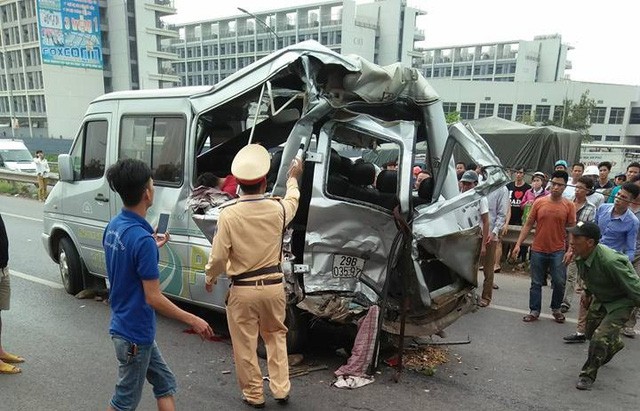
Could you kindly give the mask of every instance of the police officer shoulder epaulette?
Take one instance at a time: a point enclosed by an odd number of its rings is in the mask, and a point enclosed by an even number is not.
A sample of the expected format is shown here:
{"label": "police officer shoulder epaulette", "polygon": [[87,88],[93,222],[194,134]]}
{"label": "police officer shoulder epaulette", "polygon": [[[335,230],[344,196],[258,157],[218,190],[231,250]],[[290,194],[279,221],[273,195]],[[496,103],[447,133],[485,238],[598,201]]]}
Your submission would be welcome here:
{"label": "police officer shoulder epaulette", "polygon": [[225,202],[219,206],[218,207],[219,210],[221,210],[230,206],[237,204],[239,199],[235,198],[237,199],[232,199]]}

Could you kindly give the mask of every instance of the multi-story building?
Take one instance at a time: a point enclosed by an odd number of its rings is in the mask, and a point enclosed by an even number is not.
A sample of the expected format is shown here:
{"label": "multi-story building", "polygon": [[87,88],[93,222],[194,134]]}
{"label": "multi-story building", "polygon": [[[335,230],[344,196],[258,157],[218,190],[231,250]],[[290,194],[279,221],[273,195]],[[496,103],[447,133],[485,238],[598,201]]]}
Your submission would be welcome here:
{"label": "multi-story building", "polygon": [[412,65],[421,69],[425,78],[444,78],[477,81],[518,82],[541,82],[558,81],[563,79],[565,70],[571,68],[571,63],[567,59],[567,52],[572,49],[569,45],[562,43],[561,36],[557,34],[546,36],[536,36],[533,41],[512,41],[463,45],[446,47],[419,49],[411,53],[413,57]]}
{"label": "multi-story building", "polygon": [[530,121],[540,124],[553,119],[562,123],[564,102],[565,98],[577,103],[585,92],[589,92],[589,97],[595,100],[596,107],[590,117],[591,125],[589,132],[594,141],[616,144],[627,144],[640,145],[640,86],[584,82],[565,80],[550,82],[487,82],[461,81],[435,78],[430,80],[431,85],[437,90],[443,101],[445,113],[459,112],[462,119],[474,119],[495,116],[514,121]]}
{"label": "multi-story building", "polygon": [[240,14],[224,18],[179,24],[174,27],[180,32],[180,38],[170,42],[172,48],[179,56],[179,60],[173,64],[176,74],[182,78],[181,85],[204,85],[213,84],[275,50],[306,40],[313,39],[341,54],[357,54],[373,62],[384,65],[400,62],[406,65],[411,65],[415,41],[424,40],[424,31],[416,28],[416,16],[423,14],[421,10],[408,6],[406,0],[376,0],[369,3],[357,3],[353,0],[336,0],[253,13],[239,9]]}
{"label": "multi-story building", "polygon": [[73,137],[89,102],[105,92],[141,88],[159,88],[167,82],[176,83],[180,78],[170,74],[170,62],[178,57],[167,49],[161,50],[161,40],[165,38],[178,38],[178,34],[161,21],[161,17],[177,13],[171,0],[0,0],[0,137]]}
{"label": "multi-story building", "polygon": [[565,99],[577,102],[586,91],[597,105],[590,117],[591,125],[589,132],[594,141],[616,144],[640,144],[640,86],[571,81],[565,71],[572,68],[567,56],[572,47],[562,42],[561,35],[535,36],[533,41],[513,41],[463,45],[416,50],[412,53],[414,66],[420,69],[443,99],[445,112],[459,112],[462,119],[473,119],[495,116],[514,121],[525,121],[541,124],[554,119],[562,123],[564,103]]}

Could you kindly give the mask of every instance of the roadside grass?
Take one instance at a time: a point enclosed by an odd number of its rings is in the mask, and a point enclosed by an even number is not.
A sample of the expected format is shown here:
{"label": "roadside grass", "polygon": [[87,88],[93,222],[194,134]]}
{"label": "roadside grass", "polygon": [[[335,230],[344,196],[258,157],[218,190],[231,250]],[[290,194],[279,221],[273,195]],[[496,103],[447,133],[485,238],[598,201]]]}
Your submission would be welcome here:
{"label": "roadside grass", "polygon": [[33,198],[37,195],[35,184],[15,182],[0,180],[0,194],[11,195],[17,195],[22,197]]}

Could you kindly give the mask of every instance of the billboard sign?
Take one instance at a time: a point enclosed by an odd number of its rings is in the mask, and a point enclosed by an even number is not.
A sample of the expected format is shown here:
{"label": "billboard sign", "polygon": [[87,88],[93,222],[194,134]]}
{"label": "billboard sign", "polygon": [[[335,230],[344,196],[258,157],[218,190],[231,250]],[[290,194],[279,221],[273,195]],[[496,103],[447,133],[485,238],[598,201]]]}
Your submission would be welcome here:
{"label": "billboard sign", "polygon": [[99,0],[37,0],[39,33],[42,63],[96,69],[103,69],[99,8]]}

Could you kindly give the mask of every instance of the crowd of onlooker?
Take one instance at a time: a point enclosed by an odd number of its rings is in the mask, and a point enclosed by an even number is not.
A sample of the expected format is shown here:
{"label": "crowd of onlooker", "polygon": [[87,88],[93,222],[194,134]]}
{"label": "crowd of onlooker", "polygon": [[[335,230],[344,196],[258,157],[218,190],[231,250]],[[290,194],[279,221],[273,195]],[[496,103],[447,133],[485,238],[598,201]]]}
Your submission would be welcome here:
{"label": "crowd of onlooker", "polygon": [[[580,293],[582,289],[575,263],[563,264],[562,259],[569,246],[565,228],[567,222],[571,225],[579,221],[599,223],[603,236],[602,243],[628,256],[636,270],[640,269],[640,240],[637,227],[640,214],[640,163],[635,162],[628,165],[625,173],[610,176],[612,164],[607,161],[585,167],[584,163],[574,163],[570,168],[566,160],[558,160],[552,175],[537,170],[531,171],[522,166],[516,166],[510,169],[512,180],[502,189],[493,192],[479,203],[480,217],[489,230],[483,229],[483,240],[480,265],[485,277],[479,306],[488,306],[491,301],[490,288],[498,288],[493,282],[493,273],[501,271],[501,261],[509,259],[523,269],[528,267],[532,276],[539,274],[533,271],[544,271],[532,284],[532,296],[531,313],[523,320],[534,321],[540,314],[538,285],[547,285],[550,275],[555,296],[552,305],[552,313],[559,322],[564,322],[564,314],[572,308],[576,292]],[[537,233],[538,245],[542,244],[543,254],[555,254],[551,261],[539,261],[537,253],[520,244],[502,244],[501,236],[508,231],[508,226],[523,226],[531,217],[531,212],[536,202],[553,194],[568,201],[552,209],[545,203],[542,212],[551,211],[559,216],[568,212],[573,214],[555,222],[554,230]],[[466,164],[459,161],[455,166],[462,193],[482,181],[484,170],[475,163]],[[577,333],[567,339],[584,341],[584,320],[585,310],[583,306]],[[634,338],[635,313],[622,331],[624,335]],[[534,220],[539,217],[540,210],[536,210]],[[561,181],[561,185],[555,184],[554,179]],[[532,229],[537,225],[532,220]]]}

